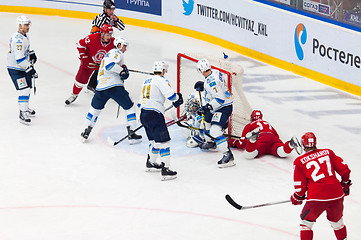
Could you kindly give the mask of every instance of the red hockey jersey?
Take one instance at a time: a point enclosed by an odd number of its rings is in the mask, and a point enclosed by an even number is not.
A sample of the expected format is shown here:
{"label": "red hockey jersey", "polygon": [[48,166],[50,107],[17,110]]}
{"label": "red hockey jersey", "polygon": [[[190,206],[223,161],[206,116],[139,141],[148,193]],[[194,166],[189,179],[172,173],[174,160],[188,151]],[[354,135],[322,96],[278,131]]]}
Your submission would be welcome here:
{"label": "red hockey jersey", "polygon": [[[261,119],[257,120],[255,120],[247,124],[244,128],[242,133],[242,137],[245,137],[247,133],[259,127],[260,129],[260,136],[263,134],[274,134],[278,139],[279,137],[279,136],[277,132],[268,122]],[[241,144],[236,146],[238,148],[244,149],[249,141],[247,140],[239,141]]]}
{"label": "red hockey jersey", "polygon": [[342,177],[342,181],[348,181],[350,176],[350,169],[343,161],[343,159],[334,154],[333,150],[327,149],[319,149],[310,151],[296,158],[294,162],[294,183],[295,191],[299,196],[303,196],[307,193],[307,199],[313,201],[326,201],[338,199],[343,197],[344,193],[340,183],[336,176],[336,172]]}
{"label": "red hockey jersey", "polygon": [[90,68],[93,68],[98,69],[101,62],[107,52],[114,48],[114,38],[112,37],[108,43],[103,43],[101,40],[101,33],[94,33],[96,34],[91,34],[84,38],[80,40],[77,46],[80,56],[82,59],[82,55],[88,56],[89,57],[85,59],[87,60],[82,61],[82,64],[86,65]]}

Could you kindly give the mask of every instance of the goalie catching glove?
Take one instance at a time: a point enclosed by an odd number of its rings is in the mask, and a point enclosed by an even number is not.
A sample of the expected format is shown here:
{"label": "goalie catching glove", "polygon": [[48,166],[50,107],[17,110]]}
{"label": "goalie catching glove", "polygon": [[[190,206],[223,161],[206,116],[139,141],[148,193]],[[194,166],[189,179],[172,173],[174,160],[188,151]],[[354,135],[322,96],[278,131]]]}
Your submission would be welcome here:
{"label": "goalie catching glove", "polygon": [[121,80],[126,80],[129,76],[129,71],[126,66],[127,65],[124,65],[120,66],[124,69],[120,72],[120,76]]}
{"label": "goalie catching glove", "polygon": [[183,105],[183,98],[181,93],[177,93],[178,97],[178,100],[177,100],[173,102],[172,103],[175,108],[178,108],[182,103]]}

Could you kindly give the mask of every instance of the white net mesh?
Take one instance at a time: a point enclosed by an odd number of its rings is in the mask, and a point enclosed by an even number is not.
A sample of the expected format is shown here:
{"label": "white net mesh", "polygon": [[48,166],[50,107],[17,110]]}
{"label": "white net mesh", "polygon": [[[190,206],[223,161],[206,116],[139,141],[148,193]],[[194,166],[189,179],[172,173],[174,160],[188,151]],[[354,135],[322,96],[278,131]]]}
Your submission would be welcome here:
{"label": "white net mesh", "polygon": [[[244,94],[242,85],[243,81],[243,67],[222,58],[213,57],[200,54],[193,53],[191,54],[178,54],[177,67],[177,88],[178,92],[182,93],[184,98],[187,98],[192,92],[198,96],[198,94],[194,89],[194,85],[197,81],[204,80],[204,77],[198,71],[196,67],[197,61],[203,58],[207,59],[214,69],[221,71],[225,76],[225,83],[228,87],[233,97],[233,111],[228,128],[228,133],[233,135],[240,136],[244,127],[249,121],[250,116],[252,109]],[[181,106],[179,112],[183,112],[183,106]]]}

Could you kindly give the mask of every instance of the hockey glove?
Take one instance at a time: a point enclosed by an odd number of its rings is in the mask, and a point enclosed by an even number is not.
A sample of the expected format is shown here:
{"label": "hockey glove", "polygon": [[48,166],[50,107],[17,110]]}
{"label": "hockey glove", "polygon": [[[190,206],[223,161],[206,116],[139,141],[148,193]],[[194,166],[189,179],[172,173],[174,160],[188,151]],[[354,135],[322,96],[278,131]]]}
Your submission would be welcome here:
{"label": "hockey glove", "polygon": [[32,51],[29,51],[29,61],[32,65],[36,63],[37,61],[37,57],[34,50],[30,50]]}
{"label": "hockey glove", "polygon": [[88,66],[89,64],[89,60],[88,56],[84,54],[80,54],[80,57],[79,58],[81,62],[81,66],[82,65]]}
{"label": "hockey glove", "polygon": [[204,91],[204,82],[202,81],[197,81],[194,86],[194,89],[199,92],[200,90],[201,92]]}
{"label": "hockey glove", "polygon": [[123,70],[120,72],[120,76],[121,80],[126,80],[129,76],[129,72],[126,66],[127,65],[122,65]]}
{"label": "hockey glove", "polygon": [[183,105],[183,98],[181,93],[177,93],[178,97],[178,100],[177,100],[173,102],[172,103],[175,108],[178,108],[182,103]]}
{"label": "hockey glove", "polygon": [[255,143],[257,141],[260,131],[260,127],[257,128],[247,133],[245,137],[252,143]]}
{"label": "hockey glove", "polygon": [[306,197],[304,194],[304,196],[300,196],[296,193],[294,193],[290,198],[291,201],[293,205],[301,205],[304,199],[305,201]]}
{"label": "hockey glove", "polygon": [[36,78],[34,79],[38,78],[38,75],[35,70],[33,66],[31,65],[28,67],[27,67],[25,71],[27,76],[30,76],[32,78]]}
{"label": "hockey glove", "polygon": [[198,114],[202,115],[210,113],[213,109],[213,107],[208,103],[197,110]]}
{"label": "hockey glove", "polygon": [[351,180],[347,180],[349,181],[343,181],[339,182],[341,183],[341,186],[344,192],[345,196],[348,196],[350,193],[350,187],[352,184]]}

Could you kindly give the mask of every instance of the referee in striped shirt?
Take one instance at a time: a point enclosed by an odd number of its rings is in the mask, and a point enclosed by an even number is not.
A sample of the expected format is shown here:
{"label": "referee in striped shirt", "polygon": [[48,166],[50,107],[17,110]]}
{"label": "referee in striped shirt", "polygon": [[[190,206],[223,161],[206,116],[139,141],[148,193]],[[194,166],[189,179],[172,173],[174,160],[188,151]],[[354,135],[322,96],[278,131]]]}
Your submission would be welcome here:
{"label": "referee in striped shirt", "polygon": [[114,16],[115,5],[113,1],[111,0],[105,0],[103,4],[103,13],[100,14],[96,16],[92,23],[92,26],[91,33],[95,33],[100,32],[100,29],[103,24],[108,24],[116,28],[121,31],[125,29],[125,25],[124,24],[115,14]]}

